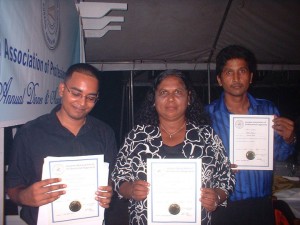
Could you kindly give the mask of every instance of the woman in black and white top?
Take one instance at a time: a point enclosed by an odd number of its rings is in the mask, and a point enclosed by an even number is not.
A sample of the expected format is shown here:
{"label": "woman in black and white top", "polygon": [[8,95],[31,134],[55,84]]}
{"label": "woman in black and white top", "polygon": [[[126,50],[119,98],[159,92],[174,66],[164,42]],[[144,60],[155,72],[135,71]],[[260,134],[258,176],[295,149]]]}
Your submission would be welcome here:
{"label": "woman in black and white top", "polygon": [[202,221],[201,224],[206,225],[210,224],[211,214],[218,206],[225,206],[227,197],[233,190],[235,182],[234,174],[231,172],[230,165],[220,138],[216,135],[210,125],[210,120],[208,116],[204,111],[195,91],[183,73],[176,70],[167,70],[158,75],[154,81],[152,89],[148,92],[147,97],[137,119],[138,125],[133,128],[126,137],[123,145],[118,155],[116,165],[112,175],[112,179],[114,183],[115,189],[118,193],[120,198],[126,198],[130,200],[129,211],[130,225],[147,225],[147,195],[149,191],[149,184],[146,182],[147,178],[147,158],[202,158],[202,186],[200,199],[202,206],[201,217]]}

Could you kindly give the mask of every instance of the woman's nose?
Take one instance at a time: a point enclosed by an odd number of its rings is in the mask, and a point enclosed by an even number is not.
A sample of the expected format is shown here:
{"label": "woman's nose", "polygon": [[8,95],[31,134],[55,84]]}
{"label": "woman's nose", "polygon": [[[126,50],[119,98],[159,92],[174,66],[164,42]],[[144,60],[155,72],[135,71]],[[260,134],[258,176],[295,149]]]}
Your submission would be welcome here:
{"label": "woman's nose", "polygon": [[174,101],[174,93],[169,93],[168,96],[168,100],[170,101]]}

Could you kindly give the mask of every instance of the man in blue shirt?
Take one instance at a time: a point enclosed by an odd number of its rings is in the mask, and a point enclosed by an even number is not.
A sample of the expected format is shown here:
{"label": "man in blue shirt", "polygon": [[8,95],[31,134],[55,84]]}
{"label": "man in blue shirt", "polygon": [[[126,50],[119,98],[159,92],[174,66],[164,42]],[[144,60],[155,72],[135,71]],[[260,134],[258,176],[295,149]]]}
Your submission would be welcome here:
{"label": "man in blue shirt", "polygon": [[[216,100],[206,107],[212,119],[213,127],[222,140],[229,157],[229,114],[269,115],[275,115],[274,123],[273,127],[274,131],[274,156],[275,160],[285,160],[293,153],[295,140],[294,124],[291,120],[279,116],[278,110],[271,101],[260,99],[256,99],[248,93],[248,89],[252,81],[253,75],[256,69],[256,63],[255,56],[247,49],[241,46],[232,45],[221,50],[217,56],[216,61],[216,71],[218,84],[224,88],[220,98]],[[228,224],[233,225],[247,224],[260,225],[271,225],[275,224],[271,198],[272,192],[272,181],[273,171],[261,170],[242,170],[236,172],[236,185],[235,190],[229,199],[228,208],[220,207],[212,214],[212,225],[216,225],[220,224],[224,225]],[[236,168],[238,169],[238,165],[231,165]]]}

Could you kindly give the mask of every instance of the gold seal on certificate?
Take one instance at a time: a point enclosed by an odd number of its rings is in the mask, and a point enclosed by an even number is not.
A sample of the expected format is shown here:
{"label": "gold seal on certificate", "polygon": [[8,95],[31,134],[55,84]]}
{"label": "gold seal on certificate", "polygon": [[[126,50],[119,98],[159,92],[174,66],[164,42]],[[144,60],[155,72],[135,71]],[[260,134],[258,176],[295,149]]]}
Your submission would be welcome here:
{"label": "gold seal on certificate", "polygon": [[169,210],[170,214],[175,215],[177,215],[180,211],[180,206],[177,204],[172,204],[169,206]]}
{"label": "gold seal on certificate", "polygon": [[255,157],[255,152],[251,151],[248,151],[246,154],[246,158],[250,160],[253,160]]}
{"label": "gold seal on certificate", "polygon": [[80,210],[81,208],[81,203],[78,201],[72,201],[69,206],[69,208],[72,212],[76,212]]}

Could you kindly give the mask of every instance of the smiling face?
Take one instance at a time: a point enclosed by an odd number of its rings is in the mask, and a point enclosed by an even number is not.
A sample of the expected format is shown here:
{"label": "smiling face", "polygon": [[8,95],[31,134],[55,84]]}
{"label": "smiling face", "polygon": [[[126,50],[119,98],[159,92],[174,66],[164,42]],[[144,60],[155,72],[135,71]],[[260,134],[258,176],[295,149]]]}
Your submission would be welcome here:
{"label": "smiling face", "polygon": [[252,80],[253,75],[249,70],[247,62],[243,59],[237,59],[232,59],[227,61],[221,73],[217,78],[219,85],[223,87],[225,94],[225,95],[239,97],[237,96],[242,96],[246,95],[247,91]]}
{"label": "smiling face", "polygon": [[171,121],[181,120],[185,118],[185,114],[189,99],[188,92],[185,87],[184,83],[180,78],[175,76],[169,75],[163,80],[161,82],[157,87],[155,94],[155,105],[160,121],[164,120]]}
{"label": "smiling face", "polygon": [[95,77],[89,76],[83,73],[78,72],[74,72],[70,78],[66,82],[59,85],[59,93],[61,97],[62,106],[61,108],[61,112],[64,117],[73,120],[84,120],[88,113],[92,110],[96,103],[92,101],[91,102],[92,96],[97,96],[98,90],[98,81]]}

